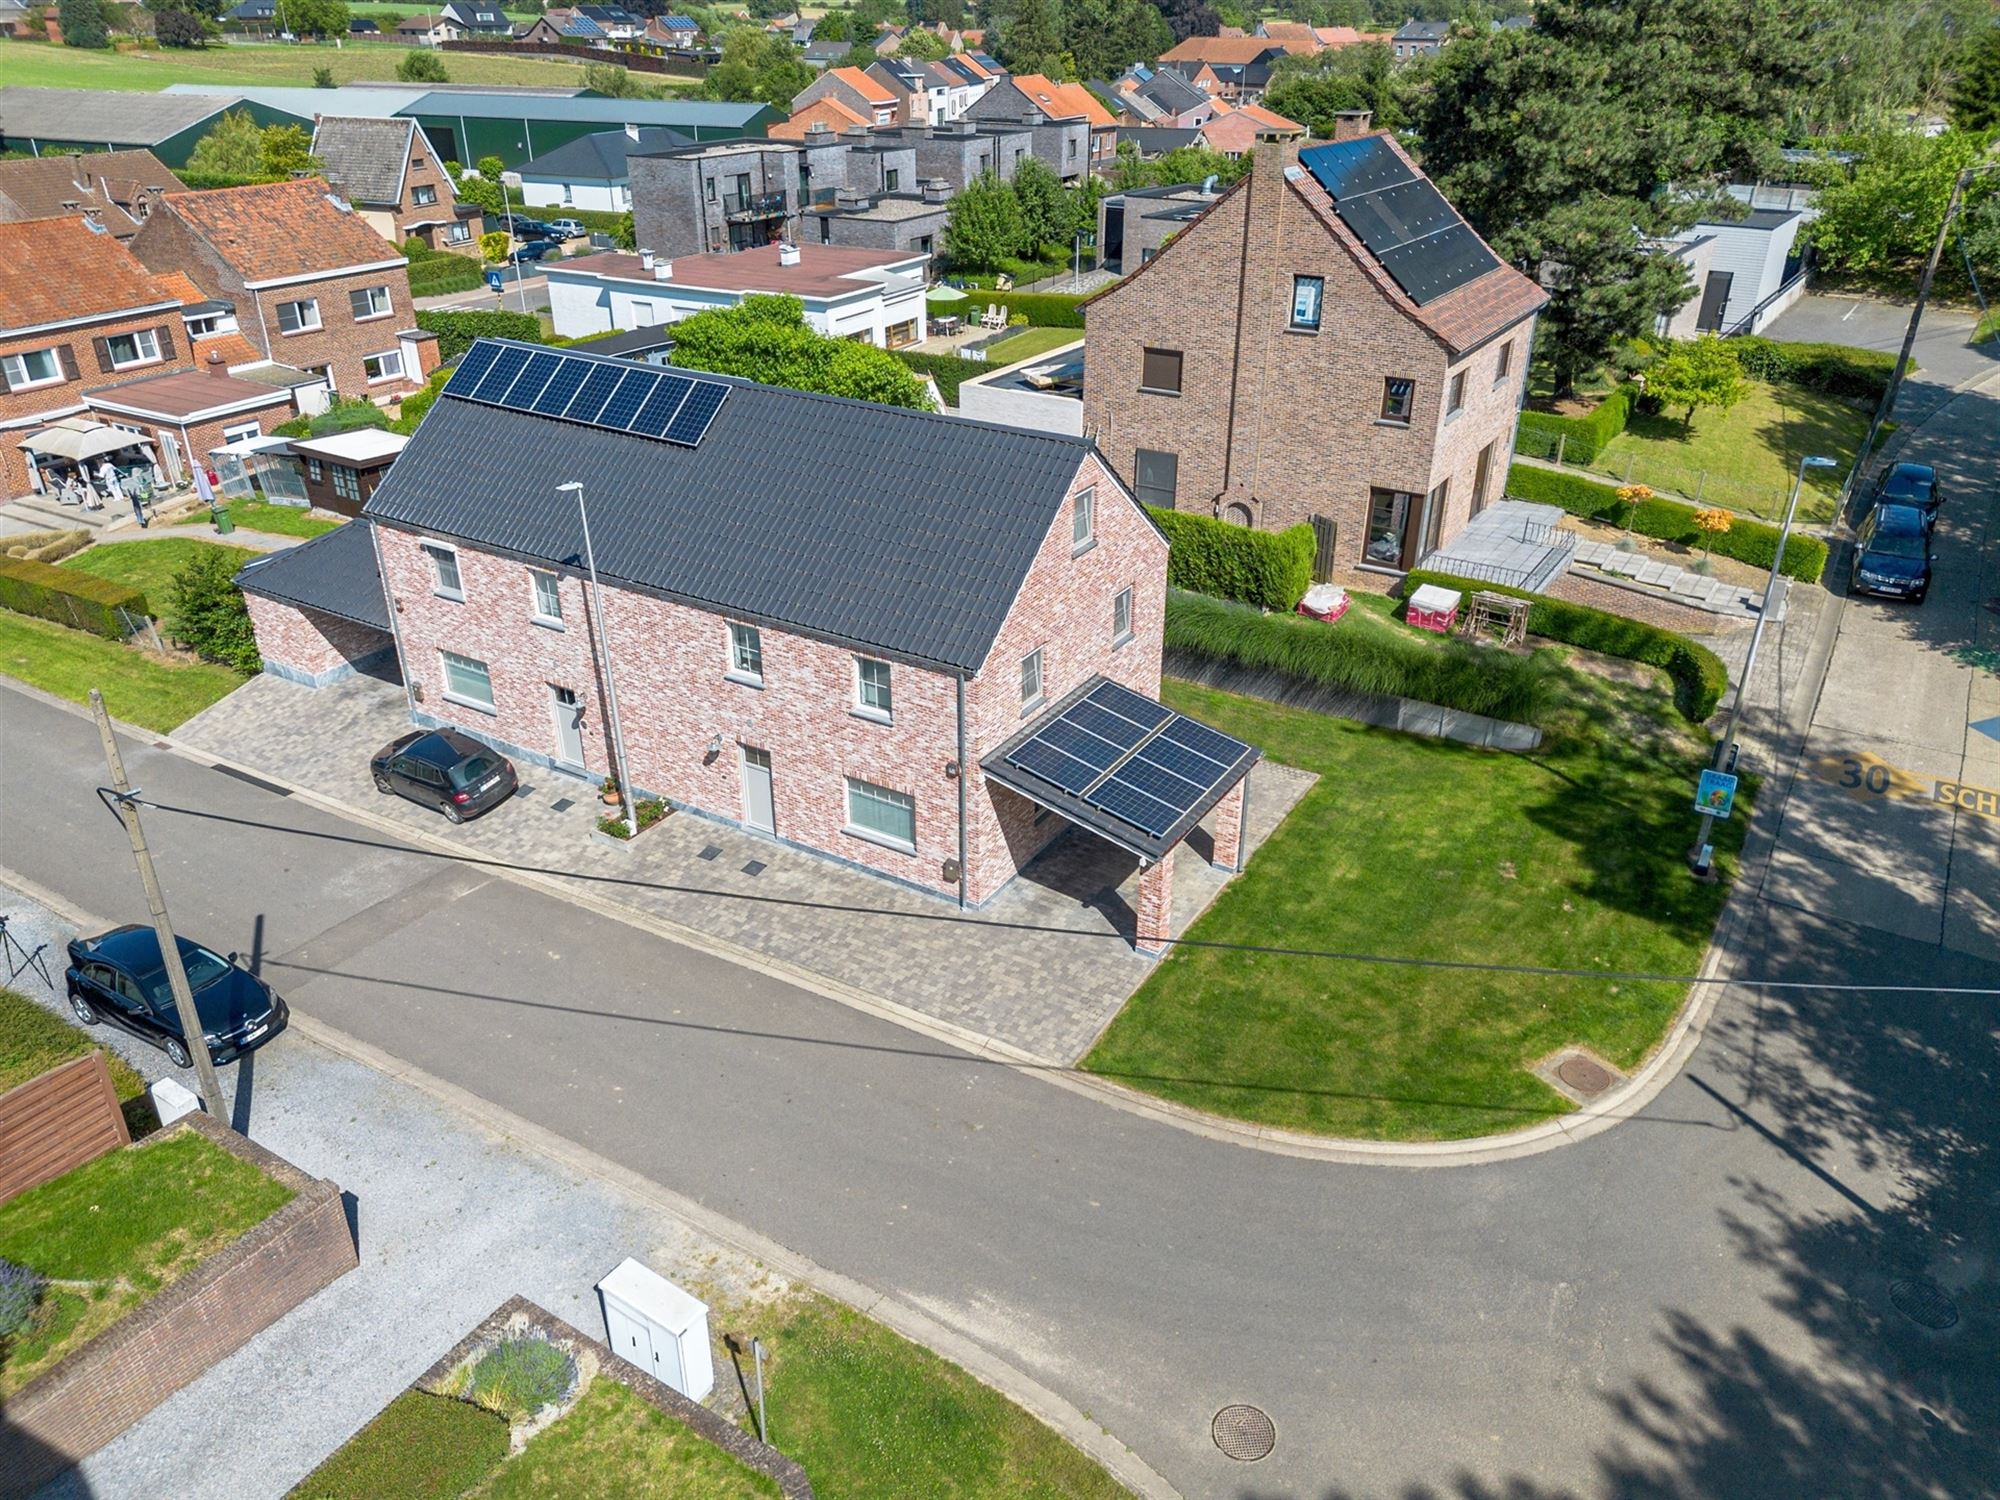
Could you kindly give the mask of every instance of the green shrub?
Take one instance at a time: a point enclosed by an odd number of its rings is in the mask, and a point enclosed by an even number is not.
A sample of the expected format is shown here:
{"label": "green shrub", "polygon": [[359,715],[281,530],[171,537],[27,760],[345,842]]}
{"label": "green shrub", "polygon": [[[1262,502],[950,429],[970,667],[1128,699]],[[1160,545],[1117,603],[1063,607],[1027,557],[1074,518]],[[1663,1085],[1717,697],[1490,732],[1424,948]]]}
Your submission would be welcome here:
{"label": "green shrub", "polygon": [[204,548],[172,579],[172,610],[178,639],[206,659],[218,662],[252,674],[261,668],[262,659],[241,591],[233,583],[238,561],[226,550]]}
{"label": "green shrub", "polygon": [[1084,328],[1084,317],[1080,304],[1083,299],[1074,295],[1051,293],[1000,292],[986,289],[971,289],[968,294],[972,301],[966,306],[975,319],[990,304],[998,304],[1010,314],[1020,312],[1031,326],[1073,328]]}
{"label": "green shrub", "polygon": [[325,410],[311,417],[308,424],[308,434],[315,438],[330,436],[363,428],[388,429],[391,420],[384,409],[363,398],[349,398],[336,395]]}
{"label": "green shrub", "polygon": [[6,557],[54,564],[90,545],[91,534],[86,528],[22,532],[0,538],[0,550]]}
{"label": "green shrub", "polygon": [[1275,535],[1201,515],[1166,508],[1146,507],[1169,541],[1168,583],[1172,588],[1233,600],[1284,613],[1292,612],[1310,584],[1316,545],[1311,527],[1306,522]]}
{"label": "green shrub", "polygon": [[0,608],[48,620],[117,641],[125,635],[120,618],[120,610],[139,617],[149,613],[144,593],[130,586],[77,571],[23,559],[0,559]]}
{"label": "green shrub", "polygon": [[442,295],[476,289],[483,284],[483,270],[474,257],[440,253],[421,261],[412,263],[409,269],[411,295],[415,298]]}
{"label": "green shrub", "polygon": [[287,180],[281,177],[204,172],[186,167],[173,168],[176,177],[190,190],[210,190],[272,183]]}
{"label": "green shrub", "polygon": [[1500,585],[1418,569],[1406,576],[1405,591],[1430,583],[1462,592],[1481,590],[1532,600],[1528,626],[1532,634],[1602,654],[1661,667],[1673,681],[1677,709],[1692,722],[1705,722],[1728,687],[1727,668],[1716,654],[1675,632],[1592,607]]}
{"label": "green shrub", "polygon": [[414,432],[424,416],[433,405],[453,372],[450,367],[440,366],[429,378],[422,389],[403,398],[400,403],[398,416],[391,426],[391,430],[406,435]]}
{"label": "green shrub", "polygon": [[[1717,555],[1769,570],[1774,559],[1781,528],[1737,515],[1728,533],[1704,534],[1694,525],[1695,506],[1656,497],[1632,506],[1618,499],[1615,487],[1578,476],[1518,463],[1509,469],[1507,495],[1532,502],[1557,505],[1570,513],[1595,519],[1664,541],[1690,546],[1704,546]],[[1829,556],[1825,540],[1795,530],[1786,545],[1783,575],[1812,584],[1819,581]]]}
{"label": "green shrub", "polygon": [[1784,381],[1834,397],[1878,401],[1894,369],[1894,354],[1829,343],[1785,342],[1754,336],[1740,336],[1728,340],[1746,374],[1769,381]]}
{"label": "green shrub", "polygon": [[418,328],[437,335],[440,363],[454,363],[481,337],[506,338],[524,342],[541,343],[547,341],[541,321],[537,315],[509,311],[455,310],[417,311],[415,320]]}
{"label": "green shrub", "polygon": [[0,1342],[9,1339],[29,1326],[46,1286],[46,1279],[30,1267],[0,1259]]}
{"label": "green shrub", "polygon": [[954,354],[942,355],[897,351],[897,357],[917,373],[932,375],[943,398],[949,404],[956,406],[960,387],[964,381],[990,372],[993,366],[960,358]]}
{"label": "green shrub", "polygon": [[467,1400],[519,1422],[549,1404],[562,1400],[573,1389],[577,1375],[575,1362],[569,1355],[541,1336],[530,1334],[504,1340],[473,1365]]}
{"label": "green shrub", "polygon": [[1336,689],[1383,697],[1398,697],[1507,720],[1535,723],[1549,706],[1551,669],[1544,661],[1474,647],[1450,640],[1425,641],[1390,627],[1368,628],[1365,619],[1332,628],[1291,613],[1267,614],[1246,605],[1170,589],[1165,614],[1164,643],[1168,651],[1185,652]]}
{"label": "green shrub", "polygon": [[1553,457],[1560,438],[1565,462],[1584,464],[1592,462],[1611,441],[1624,431],[1637,390],[1632,384],[1621,384],[1606,396],[1592,412],[1577,418],[1528,410],[1521,412],[1517,450]]}
{"label": "green shrub", "polygon": [[288,1500],[352,1500],[364,1496],[390,1500],[452,1500],[475,1489],[507,1459],[509,1441],[508,1423],[500,1416],[467,1403],[421,1391],[405,1391],[289,1493]]}

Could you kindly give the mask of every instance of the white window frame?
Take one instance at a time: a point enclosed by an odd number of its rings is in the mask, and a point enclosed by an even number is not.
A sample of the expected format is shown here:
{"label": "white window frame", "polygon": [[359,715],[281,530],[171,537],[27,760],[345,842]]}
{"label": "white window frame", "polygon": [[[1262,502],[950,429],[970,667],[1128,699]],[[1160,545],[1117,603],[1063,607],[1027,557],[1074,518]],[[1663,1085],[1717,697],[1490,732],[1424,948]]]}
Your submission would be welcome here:
{"label": "white window frame", "polygon": [[1133,636],[1132,619],[1134,588],[1130,584],[1114,595],[1112,610],[1112,645],[1117,647],[1131,640]]}
{"label": "white window frame", "polygon": [[[21,391],[64,382],[66,377],[58,349],[54,345],[42,349],[28,350],[0,357],[0,369],[4,369],[5,379],[9,391]],[[49,375],[30,378],[27,373],[27,360],[38,356],[46,358],[52,371]]]}
{"label": "white window frame", "polygon": [[[438,201],[438,191],[436,186],[431,184],[412,184],[412,204],[419,207],[435,205]],[[428,192],[428,197],[422,196]]]}
{"label": "white window frame", "polygon": [[234,443],[263,435],[261,425],[255,420],[227,425],[222,430],[222,437],[224,444]]}
{"label": "white window frame", "polygon": [[[405,379],[402,351],[398,348],[364,355],[362,360],[364,375],[368,384],[378,384]],[[383,361],[394,361],[394,371],[384,369],[384,373],[368,373],[371,360],[381,367]]]}
{"label": "white window frame", "polygon": [[[856,656],[854,660],[854,676],[851,712],[856,716],[886,724],[893,722],[893,670],[891,664],[879,659]],[[871,682],[871,673],[879,671],[879,682]],[[871,701],[878,695],[880,702]]]}
{"label": "white window frame", "polygon": [[1077,556],[1095,546],[1097,540],[1094,527],[1094,485],[1079,492],[1073,499],[1072,530],[1072,557]]}
{"label": "white window frame", "polygon": [[[157,333],[151,329],[138,329],[126,333],[109,335],[105,341],[106,357],[114,372],[160,362],[162,358]],[[114,350],[119,341],[130,339],[134,352],[132,358],[120,359]]]}
{"label": "white window frame", "polygon": [[[289,337],[320,330],[323,326],[316,298],[303,298],[276,304],[273,315],[281,337]],[[305,312],[297,313],[298,326],[288,330],[284,325],[284,313],[287,308],[302,309],[310,313],[310,322],[305,321]]]}
{"label": "white window frame", "polygon": [[[440,648],[439,655],[443,698],[447,701],[488,713],[498,713],[493,697],[490,665],[484,661]],[[483,701],[452,686],[452,668],[454,664],[475,667],[486,682],[487,696]]]}
{"label": "white window frame", "polygon": [[[531,620],[537,625],[566,630],[562,611],[560,574],[551,571],[531,568],[528,570],[531,586]],[[554,608],[550,609],[544,606],[552,600]]]}
{"label": "white window frame", "polygon": [[[350,309],[354,322],[359,323],[388,317],[394,312],[389,289],[386,284],[354,289],[349,292]],[[359,311],[356,306],[356,298],[364,298],[370,310],[365,312]],[[376,305],[378,296],[380,300],[379,310]]]}
{"label": "white window frame", "polygon": [[[1033,711],[1043,703],[1046,695],[1046,666],[1043,648],[1039,647],[1021,658],[1021,707],[1023,715]],[[1032,680],[1032,693],[1029,687]]]}
{"label": "white window frame", "polygon": [[456,220],[448,226],[445,238],[450,243],[462,243],[469,242],[472,237],[471,227],[466,221]]}
{"label": "white window frame", "polygon": [[[846,816],[843,832],[858,839],[900,852],[915,855],[916,851],[914,795],[849,775],[845,780]],[[909,837],[905,839],[897,835],[867,826],[856,820],[857,795],[879,806],[901,809],[908,817]]]}
{"label": "white window frame", "polygon": [[307,477],[314,483],[322,482],[324,478],[324,466],[319,458],[307,457],[306,462]]}
{"label": "white window frame", "polygon": [[756,626],[741,622],[727,622],[725,634],[726,656],[725,678],[730,681],[761,688],[764,684],[762,661],[761,630]]}
{"label": "white window frame", "polygon": [[330,465],[330,483],[336,496],[359,504],[361,498],[358,471],[345,465]]}
{"label": "white window frame", "polygon": [[[420,544],[431,565],[432,591],[435,596],[463,603],[466,597],[463,584],[463,577],[457,548],[446,543],[426,541]],[[448,565],[452,582],[447,583],[444,576]]]}

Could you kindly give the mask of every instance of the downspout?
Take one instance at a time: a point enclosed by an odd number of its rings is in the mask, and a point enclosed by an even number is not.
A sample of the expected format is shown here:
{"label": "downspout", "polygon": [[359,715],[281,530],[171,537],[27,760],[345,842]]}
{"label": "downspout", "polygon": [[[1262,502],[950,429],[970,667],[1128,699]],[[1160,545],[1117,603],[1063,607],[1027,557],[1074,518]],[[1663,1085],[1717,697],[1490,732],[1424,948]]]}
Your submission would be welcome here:
{"label": "downspout", "polygon": [[967,781],[968,777],[965,705],[965,679],[962,671],[956,678],[958,830],[958,903],[961,910],[966,909],[968,901]]}
{"label": "downspout", "polygon": [[270,344],[270,331],[263,318],[261,303],[261,290],[252,289],[253,304],[264,352],[267,359],[275,359]]}

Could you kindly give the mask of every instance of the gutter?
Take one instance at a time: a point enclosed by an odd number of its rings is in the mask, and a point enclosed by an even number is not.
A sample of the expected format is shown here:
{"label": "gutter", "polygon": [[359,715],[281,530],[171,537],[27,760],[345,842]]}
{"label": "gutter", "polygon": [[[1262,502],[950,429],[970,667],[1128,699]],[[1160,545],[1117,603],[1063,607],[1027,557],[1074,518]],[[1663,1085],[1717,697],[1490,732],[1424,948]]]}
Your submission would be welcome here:
{"label": "gutter", "polygon": [[955,676],[956,695],[958,838],[958,905],[962,911],[968,907],[968,885],[967,788],[968,772],[965,704],[965,678],[962,672]]}

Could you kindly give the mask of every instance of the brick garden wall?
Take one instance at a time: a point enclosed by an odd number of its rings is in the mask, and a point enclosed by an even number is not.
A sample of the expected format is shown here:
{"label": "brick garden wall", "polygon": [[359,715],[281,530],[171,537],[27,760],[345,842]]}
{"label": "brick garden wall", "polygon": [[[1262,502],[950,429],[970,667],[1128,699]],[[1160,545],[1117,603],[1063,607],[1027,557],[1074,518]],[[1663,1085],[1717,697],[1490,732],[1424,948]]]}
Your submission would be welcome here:
{"label": "brick garden wall", "polygon": [[[101,1447],[182,1387],[359,1263],[339,1186],[311,1176],[198,1112],[181,1122],[295,1190],[292,1202],[29,1384],[9,1400],[0,1430],[0,1488],[10,1495],[32,1493],[42,1482]],[[252,1425],[270,1415],[245,1414]]]}
{"label": "brick garden wall", "polygon": [[1710,635],[1741,628],[1740,623],[1648,592],[1625,588],[1578,574],[1572,569],[1543,590],[1548,596],[1581,604],[1685,634]]}

